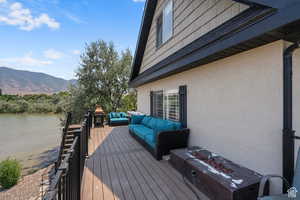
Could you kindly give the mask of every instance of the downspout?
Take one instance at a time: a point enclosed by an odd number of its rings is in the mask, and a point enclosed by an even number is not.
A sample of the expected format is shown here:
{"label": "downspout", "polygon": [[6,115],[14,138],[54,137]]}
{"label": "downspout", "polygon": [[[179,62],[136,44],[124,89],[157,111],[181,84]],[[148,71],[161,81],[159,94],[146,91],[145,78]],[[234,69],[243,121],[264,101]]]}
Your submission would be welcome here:
{"label": "downspout", "polygon": [[291,184],[293,180],[294,173],[295,139],[298,137],[295,137],[295,132],[293,129],[293,104],[292,106],[293,100],[293,55],[294,51],[300,47],[300,40],[287,48],[284,52],[283,59],[284,59],[283,68],[283,153],[283,175],[289,182]]}

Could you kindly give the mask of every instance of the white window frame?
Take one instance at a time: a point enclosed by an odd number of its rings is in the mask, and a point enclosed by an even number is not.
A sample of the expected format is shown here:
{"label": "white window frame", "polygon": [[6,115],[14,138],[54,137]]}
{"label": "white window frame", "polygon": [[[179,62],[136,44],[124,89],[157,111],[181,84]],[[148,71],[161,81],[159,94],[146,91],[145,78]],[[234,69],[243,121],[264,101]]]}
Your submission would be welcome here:
{"label": "white window frame", "polygon": [[[164,119],[175,121],[180,121],[180,112],[179,95],[179,90],[177,89],[172,89],[174,90],[170,90],[164,91]],[[178,104],[176,108],[175,113],[176,114],[175,118],[171,118],[170,115],[170,104],[169,97],[176,95],[177,95],[177,98]]]}

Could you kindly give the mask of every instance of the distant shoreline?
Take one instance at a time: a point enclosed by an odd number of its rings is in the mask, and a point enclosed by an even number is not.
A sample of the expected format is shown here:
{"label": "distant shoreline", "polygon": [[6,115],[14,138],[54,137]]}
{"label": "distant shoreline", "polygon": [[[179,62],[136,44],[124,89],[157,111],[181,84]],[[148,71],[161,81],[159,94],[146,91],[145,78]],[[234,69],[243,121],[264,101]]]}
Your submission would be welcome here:
{"label": "distant shoreline", "polygon": [[68,92],[60,92],[50,95],[46,94],[18,95],[14,95],[2,94],[2,96],[0,92],[0,113],[3,114],[12,114],[27,113],[34,114],[32,113],[42,114],[46,114],[51,113],[58,114],[63,113],[67,104],[68,104],[69,94]]}

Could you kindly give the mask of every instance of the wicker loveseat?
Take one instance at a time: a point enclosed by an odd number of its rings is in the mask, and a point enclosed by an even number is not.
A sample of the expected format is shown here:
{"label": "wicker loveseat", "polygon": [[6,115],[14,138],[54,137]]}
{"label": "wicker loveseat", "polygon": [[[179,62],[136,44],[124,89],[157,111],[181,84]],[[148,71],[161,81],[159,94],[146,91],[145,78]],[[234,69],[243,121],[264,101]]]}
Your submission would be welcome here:
{"label": "wicker loveseat", "polygon": [[163,155],[169,154],[170,150],[178,148],[183,148],[187,147],[189,134],[189,129],[183,128],[182,127],[181,123],[157,118],[149,116],[139,115],[141,116],[133,115],[131,117],[131,121],[129,125],[129,133],[138,141],[149,151],[152,153],[157,160],[161,160]]}
{"label": "wicker loveseat", "polygon": [[111,112],[110,114],[109,112],[108,119],[108,123],[110,126],[127,125],[129,124],[129,119],[128,115],[124,112]]}

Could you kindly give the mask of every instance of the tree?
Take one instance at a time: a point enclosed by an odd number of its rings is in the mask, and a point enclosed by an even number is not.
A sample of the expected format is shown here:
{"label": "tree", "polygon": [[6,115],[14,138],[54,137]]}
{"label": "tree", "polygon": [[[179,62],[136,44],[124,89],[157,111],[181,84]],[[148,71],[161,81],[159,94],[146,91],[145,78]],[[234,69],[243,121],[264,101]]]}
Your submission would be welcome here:
{"label": "tree", "polygon": [[87,109],[94,109],[96,104],[101,105],[106,112],[117,111],[122,105],[123,96],[128,93],[128,84],[130,73],[130,68],[132,61],[132,55],[129,49],[126,50],[119,53],[112,42],[108,43],[100,39],[99,41],[93,42],[86,46],[85,51],[81,56],[80,66],[76,75],[78,79],[78,83],[77,86],[73,86],[70,91],[72,95],[71,106],[72,112],[80,113]]}
{"label": "tree", "polygon": [[2,96],[2,89],[0,87],[0,96]]}
{"label": "tree", "polygon": [[120,110],[121,111],[135,111],[137,108],[137,95],[135,90],[133,90],[131,91],[122,98],[122,104]]}

